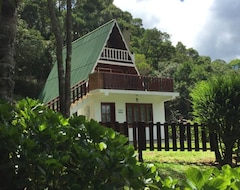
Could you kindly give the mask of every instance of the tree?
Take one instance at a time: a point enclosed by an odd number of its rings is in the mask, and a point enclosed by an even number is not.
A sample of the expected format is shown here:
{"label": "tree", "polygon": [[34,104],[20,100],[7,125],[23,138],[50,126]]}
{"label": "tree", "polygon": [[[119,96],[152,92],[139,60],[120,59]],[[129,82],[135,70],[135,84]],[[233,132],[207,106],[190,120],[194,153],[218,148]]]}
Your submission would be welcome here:
{"label": "tree", "polygon": [[16,64],[15,69],[16,75],[22,78],[29,78],[40,79],[47,67],[49,68],[50,67],[45,64],[48,63],[46,53],[48,46],[46,42],[41,35],[39,31],[32,28],[28,28],[26,23],[23,19],[18,19],[18,29],[16,37],[16,45],[15,56]]}
{"label": "tree", "polygon": [[240,59],[233,59],[235,60],[231,60],[229,63],[229,66],[234,69],[234,70],[239,71],[240,67]]}
{"label": "tree", "polygon": [[163,33],[155,28],[153,29],[149,29],[144,31],[143,37],[141,40],[140,45],[141,43],[140,49],[140,53],[145,55],[147,60],[151,65],[154,69],[158,70],[158,65],[160,61],[162,61],[167,60],[171,58],[174,52],[174,48],[171,43],[169,39],[170,37],[167,33]]}
{"label": "tree", "polygon": [[48,8],[49,10],[52,27],[56,42],[56,51],[58,70],[59,95],[60,103],[60,111],[64,116],[68,117],[70,114],[70,106],[71,100],[70,93],[71,79],[70,81],[71,75],[71,59],[72,45],[71,47],[72,39],[72,9],[71,0],[67,0],[67,6],[66,27],[66,37],[67,35],[66,44],[66,55],[65,70],[64,68],[63,57],[62,53],[63,49],[63,39],[62,30],[58,19],[56,15],[56,8],[55,4],[53,0],[48,0]]}
{"label": "tree", "polygon": [[217,161],[221,164],[228,164],[232,165],[233,149],[236,145],[237,149],[237,153],[239,151],[240,135],[240,128],[239,124],[240,118],[240,78],[238,74],[232,72],[230,74],[223,76],[224,75],[217,76],[212,78],[207,81],[201,82],[197,84],[190,94],[192,98],[193,110],[193,114],[196,120],[200,122],[204,123],[209,126],[211,132],[217,133],[218,141],[220,148],[215,150],[216,157]]}
{"label": "tree", "polygon": [[71,64],[72,46],[72,0],[67,0],[67,6],[66,25],[66,62],[65,81],[65,113],[64,111],[65,116],[69,117],[70,115],[71,97]]}
{"label": "tree", "polygon": [[146,75],[150,73],[151,69],[150,65],[148,63],[147,65],[146,59],[144,54],[135,54],[135,60],[136,60],[135,62],[139,72],[141,75]]}
{"label": "tree", "polygon": [[48,6],[52,28],[55,37],[56,43],[56,55],[57,59],[58,75],[58,80],[59,94],[60,108],[60,112],[64,114],[65,107],[65,79],[63,61],[63,57],[62,53],[63,47],[63,40],[62,31],[57,17],[55,11],[56,11],[54,1],[52,0],[48,0]]}
{"label": "tree", "polygon": [[0,0],[0,99],[2,99],[8,101],[12,101],[13,96],[14,82],[13,78],[15,65],[14,56],[15,50],[15,46],[16,28],[17,22],[16,18],[17,12],[17,7],[20,2],[20,0],[14,0],[16,1],[8,0]]}

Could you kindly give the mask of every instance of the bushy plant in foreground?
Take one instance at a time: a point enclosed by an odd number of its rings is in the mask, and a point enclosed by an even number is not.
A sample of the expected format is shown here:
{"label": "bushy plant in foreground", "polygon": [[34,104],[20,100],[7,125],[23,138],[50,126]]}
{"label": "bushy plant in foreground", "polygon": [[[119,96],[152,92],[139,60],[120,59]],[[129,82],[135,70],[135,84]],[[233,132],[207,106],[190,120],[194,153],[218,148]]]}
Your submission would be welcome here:
{"label": "bushy plant in foreground", "polygon": [[95,121],[88,121],[83,117],[77,117],[65,118],[40,104],[40,103],[30,99],[25,99],[13,105],[0,103],[0,153],[1,157],[0,162],[0,189],[32,189],[36,190],[51,189],[57,190],[62,189],[133,189],[229,189],[239,187],[240,172],[238,168],[233,169],[228,166],[224,166],[222,170],[213,169],[208,171],[202,172],[193,168],[188,170],[186,174],[186,181],[179,181],[171,178],[170,176],[163,180],[159,177],[157,168],[152,164],[146,164],[137,162],[135,152],[132,146],[126,145],[128,139],[110,129],[104,127]]}
{"label": "bushy plant in foreground", "polygon": [[186,178],[187,180],[182,183],[184,188],[184,189],[197,190],[217,190],[215,189],[222,190],[239,190],[240,188],[240,168],[232,168],[228,165],[224,165],[220,170],[216,168],[211,168],[204,171],[200,171],[199,169],[193,168],[189,168],[186,172]]}
{"label": "bushy plant in foreground", "polygon": [[117,189],[128,188],[141,189],[155,182],[158,177],[156,170],[153,165],[152,167],[137,162],[133,147],[126,145],[127,138],[115,132],[111,129],[105,128],[95,121],[88,121],[83,117],[73,117],[66,119],[61,114],[56,113],[40,104],[40,103],[30,99],[25,99],[12,106],[8,104],[0,104],[0,151],[1,155],[0,164],[0,183],[1,189],[22,189],[26,187],[30,189]]}

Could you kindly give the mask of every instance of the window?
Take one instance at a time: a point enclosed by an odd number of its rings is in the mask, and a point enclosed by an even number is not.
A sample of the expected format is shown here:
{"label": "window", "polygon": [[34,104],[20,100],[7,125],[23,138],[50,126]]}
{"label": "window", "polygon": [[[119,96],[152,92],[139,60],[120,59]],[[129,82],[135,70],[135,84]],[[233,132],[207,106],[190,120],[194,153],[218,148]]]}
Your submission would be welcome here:
{"label": "window", "polygon": [[128,103],[126,104],[127,112],[127,122],[131,123],[133,122],[137,122],[141,121],[142,122],[146,122],[153,121],[152,104],[132,104]]}
{"label": "window", "polygon": [[101,103],[101,122],[105,123],[108,122],[115,122],[115,103]]}

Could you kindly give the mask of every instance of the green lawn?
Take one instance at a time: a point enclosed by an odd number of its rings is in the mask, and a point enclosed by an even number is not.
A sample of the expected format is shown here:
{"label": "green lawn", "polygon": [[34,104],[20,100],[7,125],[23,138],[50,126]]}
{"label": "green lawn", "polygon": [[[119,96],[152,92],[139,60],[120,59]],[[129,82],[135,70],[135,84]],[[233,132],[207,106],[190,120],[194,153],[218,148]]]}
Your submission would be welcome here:
{"label": "green lawn", "polygon": [[203,170],[210,167],[214,167],[214,163],[215,159],[214,152],[207,151],[207,152],[200,151],[198,152],[194,151],[190,152],[186,151],[143,151],[143,156],[144,162],[150,163],[154,163],[157,167],[160,173],[160,176],[164,178],[168,176],[170,176],[175,179],[175,178],[180,179],[180,178],[184,178],[184,174],[186,170],[190,167],[195,167],[200,169]]}

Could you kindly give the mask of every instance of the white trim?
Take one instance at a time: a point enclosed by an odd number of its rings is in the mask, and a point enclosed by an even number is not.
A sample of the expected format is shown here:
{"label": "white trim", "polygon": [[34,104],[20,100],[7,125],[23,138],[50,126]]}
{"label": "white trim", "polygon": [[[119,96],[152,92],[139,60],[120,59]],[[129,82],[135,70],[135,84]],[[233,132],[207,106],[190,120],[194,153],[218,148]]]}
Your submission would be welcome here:
{"label": "white trim", "polygon": [[112,61],[100,60],[98,60],[98,64],[99,63],[110,65],[116,65],[121,66],[134,67],[135,69],[135,65],[132,63],[125,63]]}
{"label": "white trim", "polygon": [[90,91],[91,94],[99,93],[110,94],[125,94],[138,95],[153,96],[157,96],[166,97],[171,96],[172,98],[170,99],[173,99],[179,96],[179,93],[177,92],[163,92],[151,91],[147,91],[131,90],[123,90],[107,89],[98,89]]}

